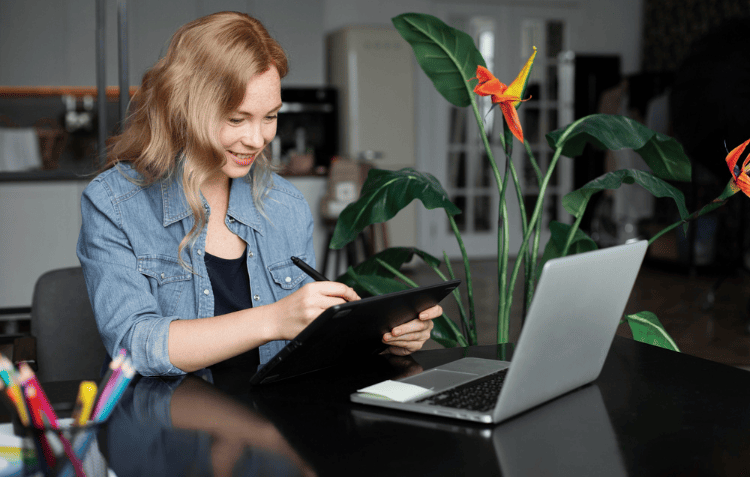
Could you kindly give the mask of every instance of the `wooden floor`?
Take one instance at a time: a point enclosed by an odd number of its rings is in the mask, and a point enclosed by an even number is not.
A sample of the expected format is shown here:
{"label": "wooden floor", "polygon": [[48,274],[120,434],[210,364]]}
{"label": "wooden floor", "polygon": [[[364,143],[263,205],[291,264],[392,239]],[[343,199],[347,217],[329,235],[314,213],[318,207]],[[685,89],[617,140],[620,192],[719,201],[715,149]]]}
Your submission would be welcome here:
{"label": "wooden floor", "polygon": [[[641,270],[626,308],[626,313],[650,311],[656,314],[680,348],[682,352],[719,362],[744,367],[750,367],[750,335],[748,331],[748,301],[750,297],[750,275],[739,272],[726,276],[717,289],[712,303],[708,298],[712,289],[725,274],[717,272],[695,272],[691,273],[647,261]],[[497,266],[494,260],[472,261],[471,269],[474,285],[480,344],[489,344],[496,342],[497,290]],[[520,331],[520,315],[522,279],[520,277],[514,295],[511,323],[511,341],[515,341]],[[410,273],[418,283],[429,283],[437,280],[434,272],[419,265]],[[455,301],[450,297],[442,303],[449,317],[458,317]],[[633,337],[627,325],[622,325],[618,330],[619,335]],[[458,274],[464,265],[456,262],[453,267],[460,279],[463,274]],[[441,347],[437,343],[428,342],[427,347],[432,349]]]}

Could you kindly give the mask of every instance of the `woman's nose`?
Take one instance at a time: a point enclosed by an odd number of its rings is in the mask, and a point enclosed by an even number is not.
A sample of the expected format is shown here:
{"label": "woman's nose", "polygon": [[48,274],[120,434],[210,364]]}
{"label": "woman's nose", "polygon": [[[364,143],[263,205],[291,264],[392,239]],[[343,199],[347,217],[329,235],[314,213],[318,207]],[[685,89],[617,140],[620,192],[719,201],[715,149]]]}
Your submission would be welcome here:
{"label": "woman's nose", "polygon": [[241,140],[244,145],[251,148],[262,148],[265,144],[262,132],[262,127],[258,124],[249,123],[246,128],[244,128]]}

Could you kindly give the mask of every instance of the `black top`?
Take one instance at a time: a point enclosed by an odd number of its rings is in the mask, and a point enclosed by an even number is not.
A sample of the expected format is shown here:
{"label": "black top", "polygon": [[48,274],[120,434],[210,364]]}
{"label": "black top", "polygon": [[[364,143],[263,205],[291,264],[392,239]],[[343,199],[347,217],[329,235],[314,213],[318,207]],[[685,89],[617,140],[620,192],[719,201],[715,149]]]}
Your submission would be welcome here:
{"label": "black top", "polygon": [[[251,308],[252,304],[249,275],[245,263],[245,251],[238,259],[223,259],[205,252],[205,263],[214,294],[214,317],[245,309]],[[258,347],[247,352],[214,365],[210,367],[215,379],[226,371],[248,373],[248,378],[254,374],[260,362]]]}

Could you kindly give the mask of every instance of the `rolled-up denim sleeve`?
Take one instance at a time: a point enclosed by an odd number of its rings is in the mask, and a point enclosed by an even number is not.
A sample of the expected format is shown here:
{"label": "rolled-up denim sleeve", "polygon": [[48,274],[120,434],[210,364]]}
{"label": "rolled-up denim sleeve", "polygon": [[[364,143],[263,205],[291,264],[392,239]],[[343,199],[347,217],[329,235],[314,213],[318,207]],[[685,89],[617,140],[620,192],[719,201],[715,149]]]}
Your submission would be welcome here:
{"label": "rolled-up denim sleeve", "polygon": [[[309,204],[304,200],[305,222],[306,225],[305,230],[305,235],[304,240],[306,241],[305,250],[306,255],[310,260],[309,264],[315,269],[317,269],[317,264],[315,252],[314,239],[313,241],[315,224]],[[305,281],[305,283],[314,281],[311,277],[310,279]],[[325,244],[326,248],[329,244]]]}
{"label": "rolled-up denim sleeve", "polygon": [[110,355],[114,356],[119,349],[125,348],[130,354],[137,372],[146,376],[186,374],[170,363],[168,350],[168,336],[170,323],[180,317],[174,316],[162,316],[156,299],[151,292],[148,279],[138,271],[136,255],[123,227],[121,214],[111,192],[105,183],[94,180],[84,191],[81,202],[82,225],[77,246],[77,254],[82,266],[89,296],[103,342]]}

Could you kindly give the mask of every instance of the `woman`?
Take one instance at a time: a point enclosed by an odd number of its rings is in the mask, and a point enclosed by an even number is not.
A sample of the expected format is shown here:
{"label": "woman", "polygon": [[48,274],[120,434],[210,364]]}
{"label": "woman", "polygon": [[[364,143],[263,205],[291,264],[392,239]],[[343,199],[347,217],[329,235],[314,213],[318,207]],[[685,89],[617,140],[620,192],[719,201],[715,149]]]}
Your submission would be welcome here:
{"label": "woman", "polygon": [[[126,347],[140,375],[177,375],[209,367],[216,370],[231,367],[247,369],[264,364],[327,307],[360,298],[351,288],[337,282],[314,282],[291,263],[290,256],[297,256],[314,266],[311,212],[299,190],[273,172],[263,152],[276,134],[276,116],[281,107],[280,80],[287,72],[286,55],[258,21],[241,13],[221,12],[187,23],[176,32],[166,53],[144,77],[124,132],[111,141],[106,170],[91,182],[82,196],[82,227],[77,249],[100,332],[109,354]],[[382,337],[393,354],[407,354],[422,347],[442,310],[437,305]]]}

